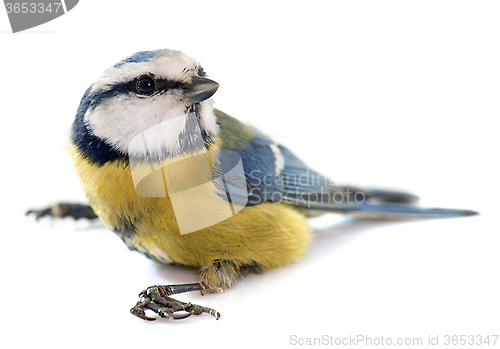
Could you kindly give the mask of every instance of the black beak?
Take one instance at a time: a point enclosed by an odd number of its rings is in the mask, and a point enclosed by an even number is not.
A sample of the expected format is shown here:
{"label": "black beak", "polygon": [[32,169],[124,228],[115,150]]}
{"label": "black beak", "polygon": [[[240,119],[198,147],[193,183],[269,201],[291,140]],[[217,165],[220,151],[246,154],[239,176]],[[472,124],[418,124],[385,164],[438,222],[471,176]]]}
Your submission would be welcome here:
{"label": "black beak", "polygon": [[186,95],[188,98],[191,105],[206,100],[212,96],[217,90],[220,84],[212,80],[202,77],[194,76],[191,83],[186,89]]}

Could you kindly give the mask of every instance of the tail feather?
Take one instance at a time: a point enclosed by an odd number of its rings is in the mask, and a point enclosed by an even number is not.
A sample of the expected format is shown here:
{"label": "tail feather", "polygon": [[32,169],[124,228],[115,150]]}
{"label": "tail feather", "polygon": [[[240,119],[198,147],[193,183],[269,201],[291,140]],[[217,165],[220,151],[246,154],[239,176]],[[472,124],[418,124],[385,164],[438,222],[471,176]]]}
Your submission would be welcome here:
{"label": "tail feather", "polygon": [[414,219],[437,218],[446,218],[477,215],[479,213],[471,210],[438,208],[427,208],[404,204],[388,203],[374,204],[364,203],[356,206],[346,207],[330,207],[329,211],[350,214],[360,217],[366,218],[383,219]]}
{"label": "tail feather", "polygon": [[[441,208],[432,208],[420,207],[414,204],[419,200],[418,196],[404,192],[375,189],[362,189],[349,186],[337,186],[332,188],[332,193],[340,192],[350,194],[343,196],[344,200],[340,201],[334,201],[335,197],[330,194],[317,196],[313,195],[288,195],[285,200],[294,205],[304,208],[308,214],[315,215],[322,212],[328,211],[354,215],[360,217],[378,219],[414,219],[437,218],[446,218],[477,215],[478,213],[472,210]],[[361,193],[362,197],[357,196]]]}

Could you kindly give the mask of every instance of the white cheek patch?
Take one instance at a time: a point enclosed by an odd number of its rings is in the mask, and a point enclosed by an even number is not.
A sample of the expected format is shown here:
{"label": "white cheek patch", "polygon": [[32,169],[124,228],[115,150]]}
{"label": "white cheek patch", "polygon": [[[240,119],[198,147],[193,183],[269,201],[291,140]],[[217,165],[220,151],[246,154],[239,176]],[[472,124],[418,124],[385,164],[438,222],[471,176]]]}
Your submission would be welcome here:
{"label": "white cheek patch", "polygon": [[[90,126],[95,134],[118,150],[131,156],[145,156],[144,147],[137,147],[136,137],[148,130],[149,134],[149,155],[162,158],[163,152],[179,153],[179,137],[185,131],[186,125],[185,104],[178,102],[178,97],[173,95],[160,95],[152,97],[142,98],[131,95],[120,95],[102,103],[94,110],[89,110],[85,116],[85,120]],[[162,122],[163,126],[158,127]]]}
{"label": "white cheek patch", "polygon": [[179,135],[182,133],[185,128],[186,119],[185,114],[177,117],[171,118],[156,125],[146,129],[133,137],[128,144],[127,152],[132,158],[137,157],[145,157],[156,159],[161,159],[164,152],[175,153],[180,149]]}
{"label": "white cheek patch", "polygon": [[205,150],[204,140],[195,113],[185,113],[183,115],[165,120],[154,126],[144,130],[135,136],[128,145],[128,153],[131,159],[137,158],[140,163],[142,159],[155,160],[161,160],[181,154],[192,153],[196,153]]}

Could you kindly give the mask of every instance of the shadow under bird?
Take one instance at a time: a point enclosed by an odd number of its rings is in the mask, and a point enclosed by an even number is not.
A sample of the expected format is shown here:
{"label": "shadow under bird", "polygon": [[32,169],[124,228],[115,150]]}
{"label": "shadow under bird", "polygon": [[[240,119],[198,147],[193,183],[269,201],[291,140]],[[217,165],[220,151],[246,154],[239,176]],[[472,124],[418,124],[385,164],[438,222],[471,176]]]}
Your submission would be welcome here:
{"label": "shadow under bird", "polygon": [[73,124],[69,151],[90,206],[75,204],[60,204],[46,209],[30,211],[39,217],[46,216],[99,218],[124,241],[128,247],[162,263],[175,263],[199,269],[200,282],[191,284],[159,285],[148,287],[139,294],[140,299],[130,312],[144,320],[155,320],[150,311],[163,318],[176,319],[207,313],[219,318],[219,313],[213,309],[176,300],[171,295],[190,291],[217,292],[231,287],[240,276],[282,266],[299,260],[307,251],[312,239],[306,218],[326,212],[336,212],[371,218],[398,219],[454,217],[477,214],[468,210],[425,208],[415,206],[417,196],[401,192],[340,186],[307,166],[290,151],[261,132],[214,108],[210,98],[220,86],[208,77],[199,63],[191,57],[178,51],[163,49],[136,53],[106,70],[100,78],[88,88],[82,99]]}

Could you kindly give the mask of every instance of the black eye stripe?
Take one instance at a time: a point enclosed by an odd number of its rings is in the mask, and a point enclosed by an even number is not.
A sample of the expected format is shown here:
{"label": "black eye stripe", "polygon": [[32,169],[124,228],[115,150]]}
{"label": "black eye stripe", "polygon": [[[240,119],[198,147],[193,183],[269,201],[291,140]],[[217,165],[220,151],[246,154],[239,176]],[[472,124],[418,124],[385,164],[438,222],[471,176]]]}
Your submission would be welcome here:
{"label": "black eye stripe", "polygon": [[170,90],[179,89],[183,87],[185,85],[181,82],[167,79],[163,79],[159,78],[161,79],[156,79],[158,87],[158,91],[161,92],[167,92]]}
{"label": "black eye stripe", "polygon": [[[178,89],[182,88],[185,85],[181,82],[173,80],[161,78],[156,78],[151,75],[145,75],[134,79],[134,83],[136,91],[140,94],[149,95],[165,93],[171,90]],[[150,91],[145,90],[139,92],[138,87],[146,81],[149,82],[149,80],[154,80],[154,90]]]}
{"label": "black eye stripe", "polygon": [[110,85],[108,85],[105,91],[100,90],[89,93],[87,97],[89,101],[89,109],[94,109],[106,101],[122,95],[127,95],[132,94],[136,96],[140,96],[145,97],[163,94],[176,89],[181,89],[186,86],[181,82],[173,80],[160,78],[155,78],[156,84],[156,90],[150,95],[142,95],[136,92],[136,86],[137,82],[140,77],[138,77],[130,81],[117,83]]}

